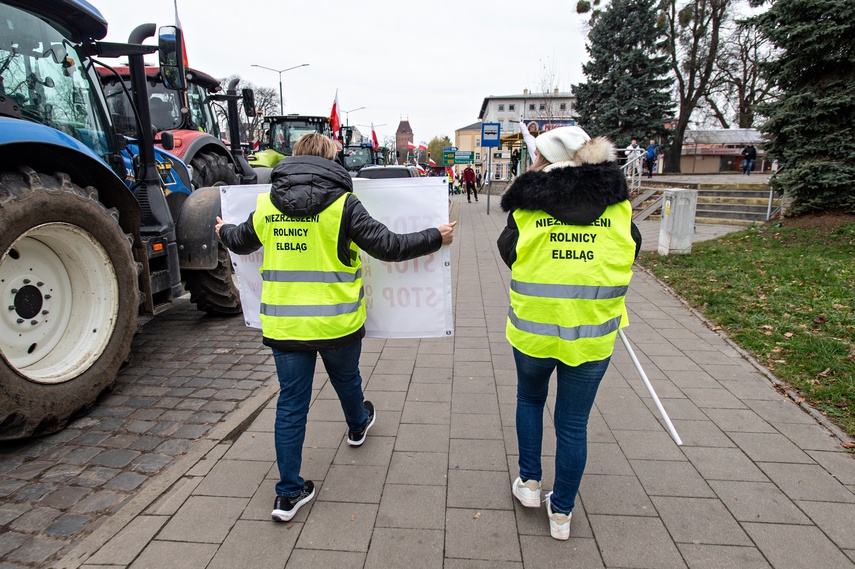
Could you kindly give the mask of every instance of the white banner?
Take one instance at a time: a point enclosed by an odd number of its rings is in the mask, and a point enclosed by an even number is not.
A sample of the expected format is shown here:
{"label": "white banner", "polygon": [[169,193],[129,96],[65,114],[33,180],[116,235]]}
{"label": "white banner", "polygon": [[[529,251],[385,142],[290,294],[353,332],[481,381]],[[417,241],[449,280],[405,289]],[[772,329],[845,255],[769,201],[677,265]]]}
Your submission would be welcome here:
{"label": "white banner", "polygon": [[[362,252],[364,294],[367,310],[366,333],[368,337],[392,338],[439,337],[453,335],[450,248],[444,245],[440,250],[430,255],[399,263],[382,262]],[[440,177],[402,178],[374,180],[354,178],[354,191],[369,213],[396,233],[408,233],[448,223],[447,183]],[[244,315],[247,326],[260,328],[259,312],[261,288],[260,269],[263,253],[261,249],[250,255],[241,256],[230,253],[239,286]],[[270,191],[270,184],[240,186],[226,186],[220,189],[222,217],[227,223],[243,223],[255,209],[257,194]]]}

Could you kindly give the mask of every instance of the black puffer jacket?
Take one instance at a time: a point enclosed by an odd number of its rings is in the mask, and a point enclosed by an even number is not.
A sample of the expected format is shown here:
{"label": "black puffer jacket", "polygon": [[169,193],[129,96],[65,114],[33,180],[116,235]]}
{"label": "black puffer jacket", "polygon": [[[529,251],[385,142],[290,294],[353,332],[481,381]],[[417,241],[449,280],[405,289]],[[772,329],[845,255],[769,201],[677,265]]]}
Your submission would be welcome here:
{"label": "black puffer jacket", "polygon": [[[399,234],[392,232],[382,223],[372,218],[356,196],[352,194],[353,187],[350,175],[339,163],[316,156],[297,156],[284,158],[274,169],[271,176],[271,202],[284,214],[294,217],[307,217],[320,213],[342,195],[349,193],[344,208],[342,222],[337,239],[338,256],[343,264],[350,265],[349,250],[351,241],[371,256],[386,262],[398,262],[433,253],[441,247],[442,238],[438,228],[429,228],[418,232]],[[239,225],[224,225],[220,231],[220,238],[227,248],[240,255],[252,253],[262,246],[254,228],[252,213],[247,220]],[[278,341],[265,338],[263,343],[285,350],[325,349],[343,346],[364,336],[364,328],[356,333],[339,339],[307,342],[295,341]]]}
{"label": "black puffer jacket", "polygon": [[[505,263],[510,267],[516,258],[516,246],[519,234],[512,212],[517,209],[543,211],[564,222],[575,225],[588,225],[600,217],[608,206],[616,204],[628,199],[629,195],[625,177],[614,161],[604,161],[597,163],[584,163],[580,165],[559,167],[546,171],[530,171],[519,176],[502,197],[501,206],[504,211],[510,212],[506,227],[499,236],[497,243],[500,254]],[[636,258],[641,247],[641,234],[633,222],[631,228],[632,236],[636,244]],[[593,143],[600,143],[601,139],[594,139]]]}

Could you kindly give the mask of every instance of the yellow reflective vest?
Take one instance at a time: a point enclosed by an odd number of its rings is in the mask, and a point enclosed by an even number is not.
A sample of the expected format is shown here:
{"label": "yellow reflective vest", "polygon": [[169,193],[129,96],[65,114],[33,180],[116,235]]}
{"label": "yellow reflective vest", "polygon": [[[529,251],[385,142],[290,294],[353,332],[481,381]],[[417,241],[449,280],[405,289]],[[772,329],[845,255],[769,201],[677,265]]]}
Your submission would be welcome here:
{"label": "yellow reflective vest", "polygon": [[607,208],[601,217],[588,226],[568,225],[542,211],[517,210],[513,213],[519,232],[512,272],[510,295],[511,304],[506,327],[506,336],[513,346],[526,355],[541,358],[555,358],[570,366],[604,359],[612,354],[617,330],[628,325],[625,296],[632,275],[635,247],[631,234],[631,205],[627,200]]}
{"label": "yellow reflective vest", "polygon": [[351,265],[344,265],[337,256],[337,244],[347,193],[341,196],[322,212],[308,217],[291,217],[283,213],[272,204],[269,194],[258,195],[253,221],[256,233],[265,249],[261,268],[262,282],[260,317],[264,337],[277,340],[313,340],[336,339],[356,332],[364,323],[366,316],[361,274],[361,264],[358,248],[352,242],[350,251]]}

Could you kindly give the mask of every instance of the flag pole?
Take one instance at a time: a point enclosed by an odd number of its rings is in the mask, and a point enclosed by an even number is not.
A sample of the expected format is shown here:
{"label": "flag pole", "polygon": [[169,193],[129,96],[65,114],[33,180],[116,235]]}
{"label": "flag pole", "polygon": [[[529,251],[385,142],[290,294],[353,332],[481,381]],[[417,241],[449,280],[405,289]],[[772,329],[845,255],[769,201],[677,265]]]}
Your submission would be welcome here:
{"label": "flag pole", "polygon": [[677,432],[656,393],[634,352],[627,338],[622,329],[618,329],[618,334],[630,357],[637,370],[654,401],[658,410],[664,421],[667,429],[672,438],[678,446],[682,445],[682,441]]}

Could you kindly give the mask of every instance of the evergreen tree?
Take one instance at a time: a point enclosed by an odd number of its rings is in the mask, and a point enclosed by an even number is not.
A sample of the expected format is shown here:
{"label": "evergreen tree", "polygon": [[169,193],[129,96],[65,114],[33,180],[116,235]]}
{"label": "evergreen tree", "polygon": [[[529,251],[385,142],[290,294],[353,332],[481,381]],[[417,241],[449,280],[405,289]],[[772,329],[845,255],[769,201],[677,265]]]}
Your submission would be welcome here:
{"label": "evergreen tree", "polygon": [[790,214],[839,210],[855,213],[855,11],[851,0],[777,0],[768,11],[755,19],[761,30],[780,51],[780,58],[765,64],[764,71],[767,80],[775,84],[781,92],[778,100],[763,106],[761,112],[770,119],[761,128],[771,138],[766,150],[784,169],[773,180],[773,184],[795,199]]}
{"label": "evergreen tree", "polygon": [[582,67],[588,82],[574,86],[579,124],[593,136],[600,135],[608,136],[619,146],[626,146],[632,138],[637,138],[642,145],[650,138],[658,138],[665,134],[664,123],[671,117],[673,105],[670,90],[673,80],[669,74],[669,59],[662,51],[663,28],[657,17],[658,0],[612,0],[606,9],[597,13],[588,35],[587,49],[591,60]]}

